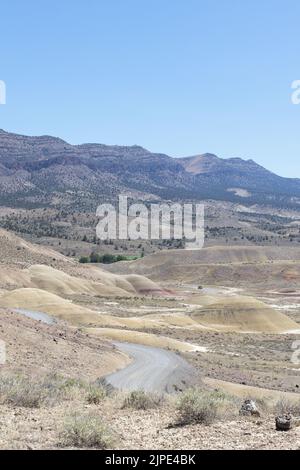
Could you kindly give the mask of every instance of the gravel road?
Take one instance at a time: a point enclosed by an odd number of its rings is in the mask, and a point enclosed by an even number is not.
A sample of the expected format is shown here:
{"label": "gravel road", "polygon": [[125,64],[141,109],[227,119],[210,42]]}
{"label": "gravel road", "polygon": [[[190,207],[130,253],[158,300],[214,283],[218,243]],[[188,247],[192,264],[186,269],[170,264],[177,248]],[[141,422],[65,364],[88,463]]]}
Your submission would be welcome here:
{"label": "gravel road", "polygon": [[31,318],[35,320],[40,321],[47,324],[52,325],[56,323],[56,320],[47,314],[42,312],[27,310],[17,308],[19,309],[13,309],[14,312],[17,313],[21,314],[27,317]]}
{"label": "gravel road", "polygon": [[129,355],[133,360],[128,366],[106,377],[107,382],[116,388],[123,390],[143,390],[149,392],[156,392],[161,393],[166,392],[171,393],[184,388],[188,385],[195,383],[196,374],[195,369],[176,353],[163,349],[137,344],[115,342],[115,345],[119,350]]}

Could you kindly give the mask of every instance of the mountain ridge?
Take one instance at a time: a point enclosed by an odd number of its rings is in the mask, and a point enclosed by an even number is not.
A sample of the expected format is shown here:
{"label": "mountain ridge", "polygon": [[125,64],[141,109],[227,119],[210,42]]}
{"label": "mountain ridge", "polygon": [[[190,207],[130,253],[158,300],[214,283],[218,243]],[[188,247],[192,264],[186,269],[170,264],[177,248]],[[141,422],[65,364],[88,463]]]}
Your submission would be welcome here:
{"label": "mountain ridge", "polygon": [[[207,199],[268,205],[300,208],[300,179],[282,177],[271,172],[251,159],[245,160],[239,157],[221,158],[211,153],[207,153],[186,157],[174,158],[162,153],[154,153],[138,145],[126,146],[91,143],[72,145],[60,138],[47,135],[39,136],[29,136],[12,133],[0,130],[0,204],[13,204],[18,206],[43,203],[53,205],[53,198],[61,200],[59,203],[76,206],[80,198],[84,208],[88,202],[95,207],[104,196],[114,198],[120,192],[126,192],[134,196],[143,194],[147,198],[160,198],[166,200],[194,200]],[[73,202],[70,197],[65,198],[66,193],[70,190],[74,192]]]}

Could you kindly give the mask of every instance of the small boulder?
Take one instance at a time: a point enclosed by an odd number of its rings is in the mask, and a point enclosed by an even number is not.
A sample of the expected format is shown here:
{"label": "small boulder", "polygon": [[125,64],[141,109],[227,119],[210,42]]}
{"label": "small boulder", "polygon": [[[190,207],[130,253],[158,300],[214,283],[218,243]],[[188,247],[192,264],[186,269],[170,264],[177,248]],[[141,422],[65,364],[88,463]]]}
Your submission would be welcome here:
{"label": "small boulder", "polygon": [[287,431],[291,429],[293,425],[293,422],[291,414],[287,414],[285,415],[277,416],[275,419],[276,426],[276,430],[283,431]]}
{"label": "small boulder", "polygon": [[256,404],[255,401],[251,400],[245,400],[240,409],[239,414],[245,416],[260,416],[260,412],[259,412]]}

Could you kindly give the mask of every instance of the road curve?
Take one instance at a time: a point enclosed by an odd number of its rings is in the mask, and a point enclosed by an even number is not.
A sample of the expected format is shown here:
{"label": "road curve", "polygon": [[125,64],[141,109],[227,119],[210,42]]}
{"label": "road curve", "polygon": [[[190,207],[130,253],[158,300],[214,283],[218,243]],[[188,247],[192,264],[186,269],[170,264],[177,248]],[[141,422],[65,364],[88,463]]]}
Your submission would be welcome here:
{"label": "road curve", "polygon": [[13,309],[12,308],[13,312],[20,314],[37,321],[41,321],[43,323],[50,325],[56,324],[57,322],[54,318],[45,313],[37,311],[33,311],[25,309],[15,308],[17,309]]}
{"label": "road curve", "polygon": [[[114,387],[123,390],[143,390],[149,392],[166,393],[170,393],[178,391],[195,384],[197,381],[197,375],[196,370],[177,354],[164,349],[136,344],[128,343],[114,342],[113,344],[121,351],[130,356],[133,360],[128,366],[116,372],[105,377],[106,381]],[[13,309],[14,312],[23,315],[50,325],[56,323],[55,319],[45,313],[22,309]]]}
{"label": "road curve", "polygon": [[120,350],[130,356],[133,360],[128,366],[106,377],[107,382],[116,388],[123,390],[143,390],[149,392],[154,392],[161,393],[165,392],[170,393],[183,389],[187,386],[194,384],[196,381],[196,373],[195,369],[176,353],[163,349],[137,344],[115,342],[114,345]]}

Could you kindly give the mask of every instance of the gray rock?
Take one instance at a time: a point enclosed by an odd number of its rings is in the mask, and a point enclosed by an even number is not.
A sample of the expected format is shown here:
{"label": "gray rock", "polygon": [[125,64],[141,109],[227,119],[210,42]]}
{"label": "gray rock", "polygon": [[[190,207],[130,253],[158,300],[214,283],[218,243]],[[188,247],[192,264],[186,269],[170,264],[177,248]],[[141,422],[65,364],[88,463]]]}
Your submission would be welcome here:
{"label": "gray rock", "polygon": [[292,415],[288,414],[287,415],[277,416],[275,419],[276,426],[276,430],[285,431],[287,431],[291,429],[293,425]]}
{"label": "gray rock", "polygon": [[260,413],[257,408],[255,401],[251,400],[245,400],[240,409],[239,414],[245,416],[260,416]]}

